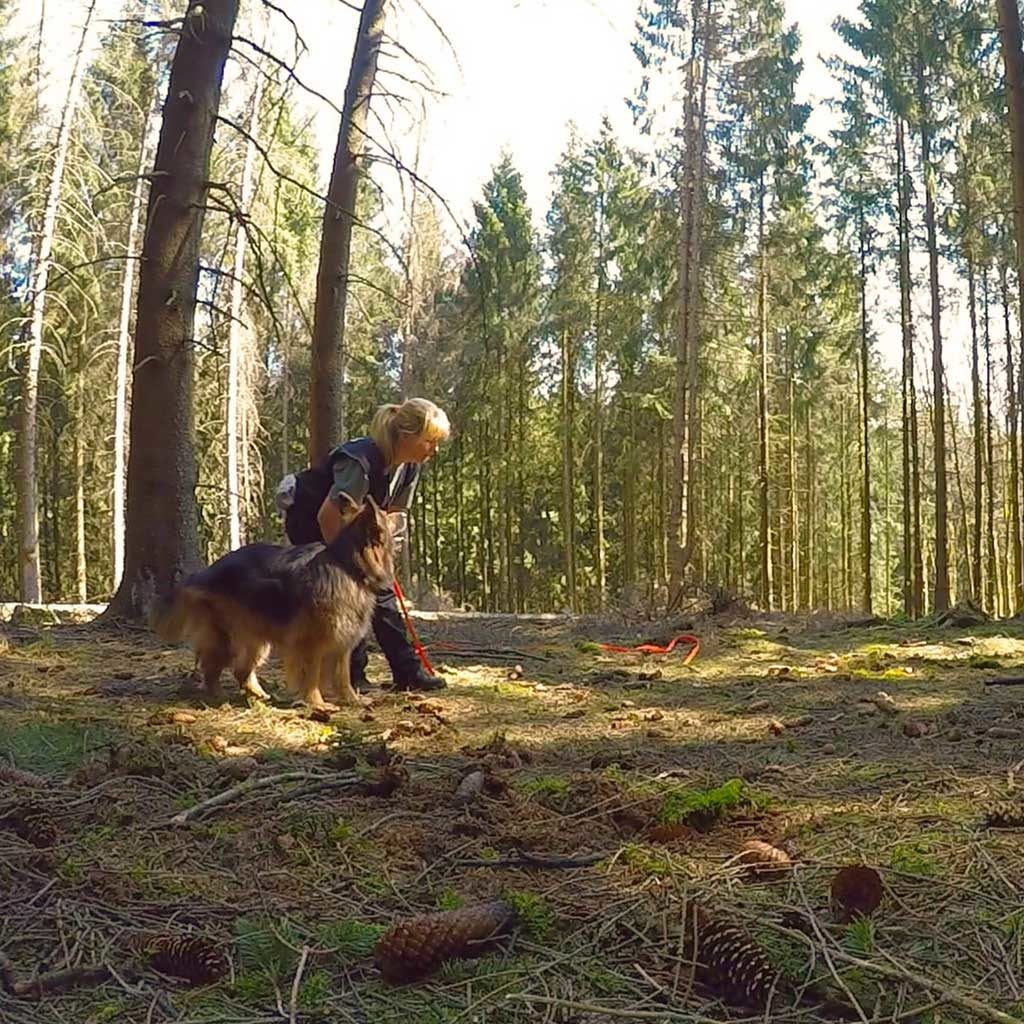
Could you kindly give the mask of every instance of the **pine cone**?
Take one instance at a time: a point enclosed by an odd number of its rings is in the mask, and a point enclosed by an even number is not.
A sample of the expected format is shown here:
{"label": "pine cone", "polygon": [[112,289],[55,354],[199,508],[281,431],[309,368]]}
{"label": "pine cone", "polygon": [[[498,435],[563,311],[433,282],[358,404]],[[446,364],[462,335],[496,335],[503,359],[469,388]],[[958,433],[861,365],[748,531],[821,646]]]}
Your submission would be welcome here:
{"label": "pine cone", "polygon": [[884,891],[881,878],[877,871],[867,866],[854,865],[843,868],[834,877],[831,884],[831,900],[833,911],[838,922],[847,923],[858,917],[871,915],[877,908],[881,902]]}
{"label": "pine cone", "polygon": [[449,958],[474,955],[486,941],[506,932],[514,923],[516,916],[514,909],[502,900],[470,906],[451,911],[422,915],[398,921],[381,937],[376,946],[375,959],[386,981],[397,984],[421,978],[431,973]]}
{"label": "pine cone", "polygon": [[686,910],[687,943],[685,953],[695,964],[695,979],[731,1006],[763,1012],[767,1007],[773,992],[785,989],[780,974],[754,940],[740,927],[715,919],[700,906],[690,905]]}
{"label": "pine cone", "polygon": [[1019,828],[1024,827],[1024,804],[1010,801],[994,803],[986,809],[984,819],[985,826],[992,828]]}
{"label": "pine cone", "polygon": [[35,773],[19,769],[12,765],[0,760],[0,782],[20,787],[46,787],[50,785],[50,781]]}
{"label": "pine cone", "polygon": [[227,974],[229,966],[227,958],[219,947],[208,938],[201,936],[161,936],[149,944],[149,963],[151,968],[165,975],[185,980],[194,985],[204,985],[215,981]]}
{"label": "pine cone", "polygon": [[38,849],[52,848],[57,843],[59,836],[58,830],[52,819],[52,814],[44,806],[35,804],[24,804],[14,808],[0,819],[0,828],[6,828],[12,831],[22,839]]}
{"label": "pine cone", "polygon": [[788,853],[768,843],[757,840],[751,840],[744,843],[741,851],[737,858],[738,862],[746,867],[747,872],[751,877],[765,880],[778,878],[784,875],[790,870],[792,863]]}

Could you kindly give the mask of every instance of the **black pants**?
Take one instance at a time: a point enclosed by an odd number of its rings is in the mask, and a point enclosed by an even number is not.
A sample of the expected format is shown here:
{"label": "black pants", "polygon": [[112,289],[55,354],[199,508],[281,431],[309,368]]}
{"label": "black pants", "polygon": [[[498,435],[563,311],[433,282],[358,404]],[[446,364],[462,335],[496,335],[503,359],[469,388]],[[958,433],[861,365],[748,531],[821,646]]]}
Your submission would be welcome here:
{"label": "black pants", "polygon": [[[395,594],[391,588],[378,592],[371,625],[373,632],[390,667],[395,682],[406,681],[415,675],[420,663],[417,655],[409,640]],[[293,521],[290,515],[285,516],[285,530],[291,544],[309,543],[315,541],[323,542],[318,527],[314,538],[309,533],[310,525]],[[369,654],[365,636],[352,652],[350,664],[353,681],[365,679]]]}
{"label": "black pants", "polygon": [[[393,678],[396,682],[407,681],[415,675],[419,667],[419,659],[407,636],[404,622],[394,590],[389,589],[378,592],[372,620],[372,631],[390,667]],[[351,658],[351,671],[353,680],[365,678],[368,656],[367,641],[365,636],[353,651]]]}

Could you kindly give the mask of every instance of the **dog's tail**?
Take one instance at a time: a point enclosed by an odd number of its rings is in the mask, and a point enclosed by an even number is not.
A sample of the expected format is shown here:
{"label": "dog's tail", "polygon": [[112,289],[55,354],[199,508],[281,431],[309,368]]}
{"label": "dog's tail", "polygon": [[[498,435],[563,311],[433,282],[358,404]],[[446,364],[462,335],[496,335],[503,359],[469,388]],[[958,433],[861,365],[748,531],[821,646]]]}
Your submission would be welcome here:
{"label": "dog's tail", "polygon": [[157,595],[149,607],[148,622],[150,629],[162,640],[169,643],[176,643],[183,640],[189,620],[189,609],[183,588],[177,586],[169,593]]}

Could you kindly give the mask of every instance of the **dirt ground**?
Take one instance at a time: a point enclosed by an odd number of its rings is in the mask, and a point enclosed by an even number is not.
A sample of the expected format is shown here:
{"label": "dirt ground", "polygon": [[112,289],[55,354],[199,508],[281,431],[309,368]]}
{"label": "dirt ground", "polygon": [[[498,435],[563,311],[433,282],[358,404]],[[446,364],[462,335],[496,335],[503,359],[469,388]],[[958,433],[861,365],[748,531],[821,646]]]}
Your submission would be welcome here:
{"label": "dirt ground", "polygon": [[[369,708],[318,722],[284,698],[275,661],[261,677],[281,699],[251,707],[229,690],[224,703],[207,703],[191,681],[189,651],[163,647],[145,631],[83,625],[0,627],[0,1022],[251,1024],[304,1021],[439,1024],[462,1022],[813,1021],[828,1015],[813,981],[860,1022],[1024,1021],[1022,833],[992,815],[1003,800],[1024,805],[1016,775],[1024,766],[1024,686],[985,686],[987,680],[1024,675],[1024,627],[1002,623],[963,631],[933,626],[755,619],[694,622],[700,656],[609,654],[596,642],[666,642],[682,624],[587,620],[439,619],[420,629],[450,688],[420,698],[374,689]],[[507,899],[520,914],[516,929],[475,958],[453,960],[425,981],[403,986],[385,984],[372,956],[380,932],[400,918],[497,898]],[[685,923],[696,902],[717,921],[741,927],[785,977],[766,1010],[729,1009],[683,951]],[[878,870],[885,892],[874,914],[841,924],[829,890],[837,869],[854,863]],[[192,936],[221,964],[219,980],[196,986],[155,971],[154,951],[168,938]],[[751,876],[736,854],[753,838],[785,847],[794,865],[769,879]],[[37,974],[97,965],[76,987],[26,984]],[[483,789],[456,797],[461,781],[483,771]],[[370,676],[386,675],[376,654]]]}

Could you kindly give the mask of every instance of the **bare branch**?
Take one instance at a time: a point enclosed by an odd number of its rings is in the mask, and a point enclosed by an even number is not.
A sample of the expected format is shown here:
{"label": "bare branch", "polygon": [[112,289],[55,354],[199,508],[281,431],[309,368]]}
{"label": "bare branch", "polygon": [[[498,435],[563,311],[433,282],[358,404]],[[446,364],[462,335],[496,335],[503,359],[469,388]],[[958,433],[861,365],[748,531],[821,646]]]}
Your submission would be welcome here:
{"label": "bare branch", "polygon": [[[231,127],[242,137],[250,141],[272,172],[280,179],[288,182],[302,191],[312,196],[343,215],[351,218],[353,225],[362,228],[375,236],[384,244],[404,268],[405,264],[401,253],[383,232],[358,218],[353,211],[343,210],[327,196],[281,171],[275,167],[266,148],[249,134],[243,127],[224,115],[218,113],[217,120]],[[369,154],[365,154],[368,159],[374,159]]]}
{"label": "bare branch", "polygon": [[[244,36],[236,35],[233,38],[233,43],[240,42],[248,46],[262,57],[282,70],[290,80],[294,81],[300,88],[324,102],[336,113],[341,117],[342,111],[337,104],[325,95],[302,81],[290,65],[258,44]],[[249,61],[265,75],[268,74],[248,57],[244,57],[235,51],[237,55]],[[232,51],[236,50],[232,45]]]}

